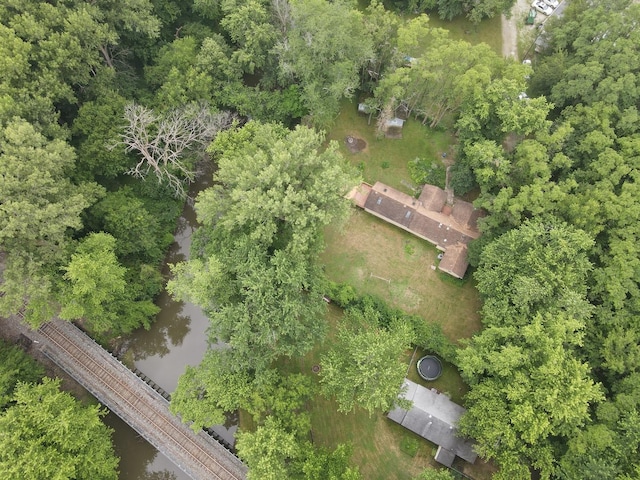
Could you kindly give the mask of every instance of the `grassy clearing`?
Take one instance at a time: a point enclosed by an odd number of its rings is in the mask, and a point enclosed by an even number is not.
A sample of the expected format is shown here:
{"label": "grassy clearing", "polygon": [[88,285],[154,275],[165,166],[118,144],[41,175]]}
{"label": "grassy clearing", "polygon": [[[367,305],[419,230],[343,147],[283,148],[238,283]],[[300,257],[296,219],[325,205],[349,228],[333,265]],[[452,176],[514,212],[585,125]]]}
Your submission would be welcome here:
{"label": "grassy clearing", "polygon": [[462,380],[456,367],[450,363],[446,362],[441,359],[443,370],[442,375],[437,380],[427,382],[422,379],[418,374],[416,365],[418,360],[424,355],[434,353],[425,351],[421,349],[416,349],[415,353],[411,351],[412,357],[407,360],[409,366],[407,376],[410,380],[427,388],[434,388],[441,392],[445,393],[453,401],[459,404],[463,404],[463,396],[468,392],[468,387]]}
{"label": "grassy clearing", "polygon": [[469,337],[481,327],[478,313],[480,302],[472,279],[457,283],[445,281],[430,267],[435,264],[438,251],[429,243],[354,207],[351,217],[343,227],[332,226],[325,231],[326,247],[320,258],[329,279],[353,285],[359,293],[369,293],[377,295],[392,305],[412,314],[420,315],[428,321],[440,324],[448,337],[452,340]]}
{"label": "grassy clearing", "polygon": [[450,21],[439,19],[436,12],[430,12],[429,17],[431,26],[448,30],[451,38],[467,41],[472,44],[487,43],[497,54],[502,55],[502,42],[501,19],[499,15],[492,18],[483,20],[480,24],[476,25],[472,23],[464,17],[460,17]]}
{"label": "grassy clearing", "polygon": [[[370,416],[365,410],[359,409],[349,414],[338,413],[336,402],[317,395],[308,404],[312,422],[312,437],[315,444],[332,448],[341,443],[351,444],[353,448],[352,463],[358,465],[364,478],[368,480],[408,480],[420,473],[423,469],[432,464],[432,453],[433,445],[394,423],[381,414]],[[328,341],[317,347],[307,356],[286,361],[285,370],[310,374],[313,366],[320,363],[321,356],[330,346],[332,342]],[[343,313],[338,307],[330,306],[327,315],[333,332]],[[405,438],[410,438],[418,444],[414,457],[401,451],[401,445]],[[319,384],[318,377],[314,375],[315,382]]]}
{"label": "grassy clearing", "polygon": [[[341,153],[355,165],[363,169],[363,179],[370,184],[380,180],[397,189],[411,193],[411,182],[407,167],[407,162],[417,157],[431,160],[440,161],[442,152],[452,153],[453,137],[450,133],[430,129],[413,118],[405,122],[402,139],[394,139],[376,138],[375,116],[368,125],[368,116],[357,113],[357,101],[353,99],[343,101],[341,112],[327,136],[327,140],[334,140],[338,142]],[[346,139],[350,135],[364,140],[367,144],[365,149],[353,155],[346,146]]]}
{"label": "grassy clearing", "polygon": [[[320,259],[328,279],[351,284],[361,294],[370,293],[381,297],[391,305],[441,325],[446,335],[453,341],[468,337],[481,328],[478,313],[480,303],[472,279],[462,282],[450,282],[430,267],[436,264],[438,251],[430,244],[354,207],[350,219],[342,226],[331,225],[325,232],[326,248]],[[353,445],[353,462],[359,466],[364,479],[411,479],[426,467],[433,466],[436,446],[389,420],[382,413],[371,416],[362,409],[347,415],[338,413],[336,403],[317,395],[309,405],[312,421],[313,439],[316,444],[332,447],[347,442]],[[344,101],[341,113],[327,138],[338,142],[344,156],[361,168],[364,180],[371,183],[379,180],[407,193],[413,193],[406,162],[416,157],[440,161],[443,151],[451,155],[454,138],[450,133],[431,130],[412,118],[405,123],[402,139],[377,139],[375,133],[375,118],[368,125],[368,117],[357,114],[357,101]],[[467,389],[454,366],[445,363],[443,375],[436,381],[427,384],[418,377],[414,364],[424,352],[407,351],[405,359],[409,378],[425,386],[445,392],[455,401],[461,403]],[[320,346],[305,358],[290,362],[296,371],[310,372],[313,365],[319,363],[321,354],[327,346]],[[367,147],[358,153],[350,153],[345,141],[348,135],[365,140]],[[476,479],[490,478],[482,472],[487,467],[478,461],[468,473]],[[341,314],[338,308],[330,307],[329,320],[335,326]]]}
{"label": "grassy clearing", "polygon": [[[426,12],[433,27],[445,29],[449,31],[452,38],[464,40],[472,44],[486,43],[493,48],[495,52],[501,55],[502,51],[501,20],[499,15],[489,19],[485,19],[479,24],[474,24],[464,17],[457,17],[451,21],[439,19],[437,10]],[[411,18],[416,15],[401,14],[390,2],[385,2],[386,8],[395,11],[405,18]],[[358,0],[358,10],[365,11],[371,1],[368,0]],[[403,8],[402,2],[398,2],[398,7]]]}
{"label": "grassy clearing", "polygon": [[[334,448],[341,443],[350,444],[353,448],[352,463],[359,466],[363,478],[369,480],[410,480],[419,474],[423,469],[437,465],[433,459],[437,447],[433,444],[388,419],[381,412],[371,416],[364,410],[360,409],[348,414],[338,413],[335,401],[316,395],[308,402],[308,409],[311,415],[313,441],[316,445]],[[445,363],[442,377],[434,382],[425,382],[418,377],[415,368],[415,363],[424,352],[407,351],[404,356],[408,366],[408,378],[429,388],[436,388],[451,395],[452,400],[460,402],[466,389],[454,367]],[[331,347],[331,339],[342,316],[342,310],[330,304],[327,314],[332,333],[324,344],[318,346],[305,357],[286,360],[280,365],[285,372],[310,374],[319,389],[319,377],[311,373],[314,365],[320,364],[321,356]],[[490,479],[492,469],[478,460],[475,465],[462,465],[466,474],[477,480]]]}

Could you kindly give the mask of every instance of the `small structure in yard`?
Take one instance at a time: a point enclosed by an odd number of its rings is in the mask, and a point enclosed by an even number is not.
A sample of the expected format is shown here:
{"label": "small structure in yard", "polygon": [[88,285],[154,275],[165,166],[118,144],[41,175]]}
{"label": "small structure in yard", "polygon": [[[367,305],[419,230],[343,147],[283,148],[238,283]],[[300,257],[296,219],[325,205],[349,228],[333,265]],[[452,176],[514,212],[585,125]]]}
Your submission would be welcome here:
{"label": "small structure in yard", "polygon": [[405,120],[398,117],[395,117],[390,119],[385,122],[385,127],[388,129],[393,128],[397,128],[401,129],[403,127]]}
{"label": "small structure in yard", "polygon": [[427,381],[433,381],[440,377],[442,373],[442,364],[438,358],[432,355],[428,355],[419,359],[416,365],[417,370],[420,377]]}
{"label": "small structure in yard", "polygon": [[470,463],[474,463],[477,457],[472,441],[458,436],[457,431],[457,424],[465,409],[461,406],[451,401],[447,396],[432,389],[425,388],[405,378],[401,397],[412,402],[412,407],[408,410],[398,407],[389,412],[388,418],[439,446],[434,459],[445,466],[450,467],[457,456]]}
{"label": "small structure in yard", "polygon": [[378,122],[378,126],[379,132],[383,133],[385,138],[398,139],[402,138],[402,130],[405,120],[401,118],[396,116],[391,118],[384,119],[384,117],[379,117]]}
{"label": "small structure in yard", "polygon": [[389,134],[394,134],[395,132],[400,133],[403,127],[405,120],[398,117],[393,118],[389,119],[384,123],[384,127],[388,135]]}
{"label": "small structure in yard", "polygon": [[373,110],[367,104],[363,103],[359,103],[358,106],[358,113],[367,114],[367,115],[373,112]]}
{"label": "small structure in yard", "polygon": [[472,204],[453,197],[453,206],[447,203],[447,193],[439,187],[432,185],[425,185],[418,199],[379,182],[372,186],[365,183],[353,190],[349,197],[364,210],[433,244],[444,253],[438,268],[442,271],[462,280],[468,266],[467,253],[467,246],[470,241],[479,237],[480,233],[477,227],[477,219],[484,215],[481,210],[474,208]]}
{"label": "small structure in yard", "polygon": [[404,57],[405,66],[410,67],[412,67],[418,63],[418,59],[414,57],[408,55]]}

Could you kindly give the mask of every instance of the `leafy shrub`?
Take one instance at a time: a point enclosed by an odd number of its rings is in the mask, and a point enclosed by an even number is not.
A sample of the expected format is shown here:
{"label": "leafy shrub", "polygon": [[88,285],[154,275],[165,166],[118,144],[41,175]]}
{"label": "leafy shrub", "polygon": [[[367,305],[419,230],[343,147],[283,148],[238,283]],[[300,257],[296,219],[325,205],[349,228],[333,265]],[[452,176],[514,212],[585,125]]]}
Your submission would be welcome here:
{"label": "leafy shrub", "polygon": [[404,251],[408,256],[412,256],[415,252],[415,246],[412,242],[408,241],[404,243]]}
{"label": "leafy shrub", "polygon": [[396,322],[410,323],[414,331],[414,344],[428,351],[433,352],[449,363],[456,364],[456,347],[444,334],[440,325],[429,322],[417,315],[409,315],[397,308],[389,306],[383,299],[371,294],[359,296],[354,288],[346,283],[328,282],[327,293],[334,303],[342,308],[357,311],[366,317],[376,321],[379,327],[389,329]]}
{"label": "leafy shrub", "polygon": [[441,188],[444,188],[446,183],[446,167],[439,161],[431,161],[417,157],[415,159],[408,162],[408,168],[412,181],[417,185],[430,184],[435,185]]}
{"label": "leafy shrub", "polygon": [[450,186],[453,190],[455,195],[460,196],[465,194],[476,186],[476,182],[475,177],[472,171],[468,166],[461,163],[454,163],[450,169]]}
{"label": "leafy shrub", "polygon": [[415,334],[414,341],[416,345],[427,351],[433,352],[437,354],[443,359],[449,363],[456,364],[457,351],[455,345],[447,338],[439,324],[427,322],[421,317],[416,315],[411,315],[406,318],[411,321]]}
{"label": "leafy shrub", "polygon": [[354,288],[350,285],[345,283],[329,282],[328,291],[328,297],[341,308],[346,308],[352,304],[357,298],[357,294]]}

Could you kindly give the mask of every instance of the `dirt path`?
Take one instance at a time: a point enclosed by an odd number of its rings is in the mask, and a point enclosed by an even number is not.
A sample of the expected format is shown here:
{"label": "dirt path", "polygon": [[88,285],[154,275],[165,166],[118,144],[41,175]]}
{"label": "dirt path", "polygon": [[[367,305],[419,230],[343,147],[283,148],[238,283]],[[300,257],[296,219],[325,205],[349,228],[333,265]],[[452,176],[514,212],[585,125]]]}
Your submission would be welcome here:
{"label": "dirt path", "polygon": [[522,26],[526,15],[531,7],[529,0],[517,0],[517,1],[511,11],[511,17],[507,19],[505,15],[501,16],[502,36],[503,43],[502,52],[504,57],[511,57],[518,60],[518,27]]}

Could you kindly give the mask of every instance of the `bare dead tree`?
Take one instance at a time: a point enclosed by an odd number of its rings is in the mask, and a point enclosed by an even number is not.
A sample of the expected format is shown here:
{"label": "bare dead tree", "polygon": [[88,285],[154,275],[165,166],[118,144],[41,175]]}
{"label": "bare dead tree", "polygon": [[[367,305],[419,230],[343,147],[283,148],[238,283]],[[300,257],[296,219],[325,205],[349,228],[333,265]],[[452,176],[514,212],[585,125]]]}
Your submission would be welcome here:
{"label": "bare dead tree", "polygon": [[141,105],[130,103],[125,108],[124,116],[128,124],[121,135],[121,141],[116,145],[124,145],[127,152],[136,152],[140,161],[126,173],[144,179],[154,173],[160,183],[166,182],[174,191],[177,197],[186,197],[185,184],[193,183],[197,174],[194,165],[204,157],[206,149],[218,132],[229,127],[232,123],[234,116],[228,112],[212,114],[207,105],[190,105],[172,110],[165,114],[161,115]]}
{"label": "bare dead tree", "polygon": [[276,20],[281,32],[283,36],[285,36],[292,23],[291,12],[291,8],[288,0],[272,0],[271,5],[273,14]]}

